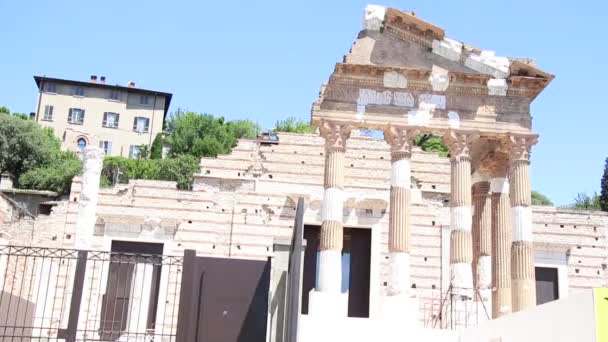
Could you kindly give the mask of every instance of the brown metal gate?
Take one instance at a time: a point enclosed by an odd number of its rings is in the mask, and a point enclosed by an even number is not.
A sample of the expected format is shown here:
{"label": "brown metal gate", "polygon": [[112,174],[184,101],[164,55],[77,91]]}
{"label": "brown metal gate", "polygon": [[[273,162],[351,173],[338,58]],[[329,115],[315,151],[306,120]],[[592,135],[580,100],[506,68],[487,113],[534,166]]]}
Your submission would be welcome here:
{"label": "brown metal gate", "polygon": [[184,263],[177,329],[177,342],[262,342],[266,341],[268,308],[268,295],[270,280],[270,260],[264,261],[200,257],[196,257],[194,250],[186,250],[184,257]]}

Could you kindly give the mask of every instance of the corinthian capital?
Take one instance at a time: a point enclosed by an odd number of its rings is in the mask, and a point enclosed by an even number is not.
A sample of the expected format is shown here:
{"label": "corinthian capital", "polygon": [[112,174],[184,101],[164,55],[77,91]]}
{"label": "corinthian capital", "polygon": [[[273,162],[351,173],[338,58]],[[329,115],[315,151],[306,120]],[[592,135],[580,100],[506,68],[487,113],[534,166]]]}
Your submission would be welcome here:
{"label": "corinthian capital", "polygon": [[350,124],[331,121],[323,121],[320,126],[320,134],[325,140],[325,145],[328,150],[345,151],[346,141],[350,136],[351,130],[351,126]]}
{"label": "corinthian capital", "polygon": [[511,134],[508,135],[507,144],[510,155],[511,161],[515,161],[520,160],[529,161],[531,149],[532,146],[537,143],[538,139],[538,135],[521,135]]}
{"label": "corinthian capital", "polygon": [[457,130],[451,129],[445,133],[443,138],[444,142],[448,147],[450,154],[451,159],[469,158],[472,145],[479,137],[479,133],[477,131],[473,131]]}
{"label": "corinthian capital", "polygon": [[399,126],[391,126],[385,130],[384,134],[386,142],[390,145],[391,149],[391,155],[393,159],[407,158],[411,158],[411,150],[415,139],[419,132],[419,130],[417,127]]}

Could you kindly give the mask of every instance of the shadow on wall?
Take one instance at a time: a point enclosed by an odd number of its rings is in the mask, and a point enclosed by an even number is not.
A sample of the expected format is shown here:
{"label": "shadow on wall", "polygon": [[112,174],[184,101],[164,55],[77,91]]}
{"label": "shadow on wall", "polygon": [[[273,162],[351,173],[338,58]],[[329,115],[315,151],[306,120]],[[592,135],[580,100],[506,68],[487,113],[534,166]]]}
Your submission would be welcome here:
{"label": "shadow on wall", "polygon": [[35,304],[25,299],[3,291],[0,295],[0,341],[5,341],[12,340],[12,338],[27,338],[26,341],[31,338],[34,324],[33,319],[36,308]]}

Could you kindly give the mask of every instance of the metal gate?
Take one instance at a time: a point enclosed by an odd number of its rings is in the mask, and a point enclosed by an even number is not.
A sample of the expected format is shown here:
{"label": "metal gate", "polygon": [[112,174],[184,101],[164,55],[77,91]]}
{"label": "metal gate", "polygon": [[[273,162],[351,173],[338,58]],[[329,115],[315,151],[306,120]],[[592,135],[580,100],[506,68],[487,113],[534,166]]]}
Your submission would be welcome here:
{"label": "metal gate", "polygon": [[176,335],[179,292],[181,281],[182,257],[148,254],[84,251],[64,249],[10,246],[0,246],[0,341],[102,341],[175,341]]}
{"label": "metal gate", "polygon": [[194,250],[187,250],[184,255],[184,265],[179,312],[177,342],[266,342],[268,308],[268,295],[270,280],[270,259],[264,261],[200,257],[196,257]]}

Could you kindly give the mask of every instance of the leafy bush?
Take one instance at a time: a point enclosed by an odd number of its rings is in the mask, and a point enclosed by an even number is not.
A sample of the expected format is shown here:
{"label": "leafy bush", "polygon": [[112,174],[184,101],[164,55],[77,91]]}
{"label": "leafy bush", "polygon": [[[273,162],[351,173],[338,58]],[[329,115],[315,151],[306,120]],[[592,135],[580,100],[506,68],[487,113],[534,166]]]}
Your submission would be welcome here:
{"label": "leafy bush", "polygon": [[532,191],[531,194],[531,199],[532,205],[548,206],[552,206],[553,204],[551,200],[546,196],[536,191]]}
{"label": "leafy bush", "polygon": [[54,191],[60,193],[68,193],[71,186],[72,178],[82,172],[82,163],[74,152],[60,152],[55,160],[47,166],[32,169],[20,175],[18,181],[20,187],[30,189]]}
{"label": "leafy bush", "polygon": [[315,128],[306,122],[305,122],[294,117],[289,117],[284,120],[277,121],[273,132],[277,133],[277,132],[300,133],[313,133],[315,130]]}
{"label": "leafy bush", "polygon": [[130,159],[122,157],[106,157],[104,161],[101,184],[127,183],[131,179],[140,179],[159,180],[176,181],[178,189],[192,189],[193,175],[200,170],[199,159],[193,156],[184,155],[173,158],[161,159]]}
{"label": "leafy bush", "polygon": [[444,143],[442,137],[430,134],[424,134],[416,137],[415,142],[416,146],[420,146],[423,151],[430,152],[434,152],[438,153],[441,157],[446,157],[449,155],[449,151],[447,147]]}

